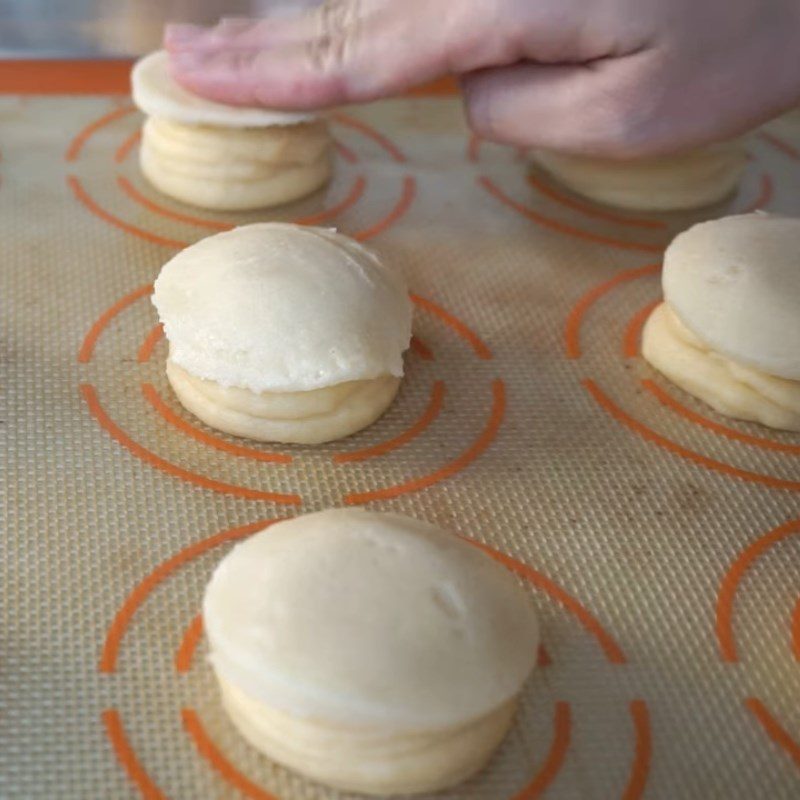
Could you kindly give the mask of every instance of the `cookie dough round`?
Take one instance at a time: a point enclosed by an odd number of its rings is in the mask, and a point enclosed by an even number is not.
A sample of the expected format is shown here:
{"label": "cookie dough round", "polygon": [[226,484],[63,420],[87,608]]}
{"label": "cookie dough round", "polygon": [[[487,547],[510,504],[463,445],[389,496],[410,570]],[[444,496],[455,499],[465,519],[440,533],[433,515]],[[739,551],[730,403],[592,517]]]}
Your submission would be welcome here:
{"label": "cookie dough round", "polygon": [[144,126],[140,154],[140,166],[145,177],[161,192],[185,203],[212,210],[247,210],[278,205],[308,195],[327,182],[331,174],[331,139],[325,122],[308,114],[286,113],[256,108],[227,106],[190,94],[171,77],[166,52],[160,51],[142,58],[133,68],[132,81],[134,103],[148,116]]}
{"label": "cookie dough round", "polygon": [[800,431],[800,270],[797,265],[797,254],[800,250],[800,220],[762,214],[729,217],[698,225],[676,238],[666,253],[663,277],[665,302],[653,312],[643,332],[643,354],[646,360],[675,383],[725,415],[782,430]]}
{"label": "cookie dough round", "polygon": [[671,156],[623,161],[562,154],[548,151],[537,151],[532,158],[538,164],[560,182],[575,192],[600,203],[640,212],[664,212],[699,208],[721,201],[736,189],[745,170],[747,157],[743,142],[735,140]]}
{"label": "cookie dough round", "polygon": [[431,792],[457,784],[482,768],[505,735],[513,719],[519,693],[535,664],[539,638],[538,623],[528,597],[511,573],[468,543],[431,525],[401,515],[339,509],[303,516],[274,525],[234,548],[219,565],[206,590],[202,613],[210,647],[210,660],[220,684],[224,706],[238,729],[255,747],[277,761],[313,779],[344,790],[376,794]]}
{"label": "cookie dough round", "polygon": [[331,230],[280,223],[259,223],[212,236],[182,251],[165,265],[155,283],[153,299],[169,342],[167,376],[182,405],[210,426],[228,433],[261,441],[314,444],[343,438],[369,425],[387,409],[397,393],[403,373],[403,354],[410,344],[412,309],[404,279],[358,243]]}

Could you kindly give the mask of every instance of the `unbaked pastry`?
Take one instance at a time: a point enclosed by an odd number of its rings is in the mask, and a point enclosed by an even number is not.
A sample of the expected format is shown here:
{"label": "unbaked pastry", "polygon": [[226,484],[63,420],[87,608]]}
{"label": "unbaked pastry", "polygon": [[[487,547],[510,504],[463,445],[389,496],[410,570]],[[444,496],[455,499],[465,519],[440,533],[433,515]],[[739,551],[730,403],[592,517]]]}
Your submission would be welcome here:
{"label": "unbaked pastry", "polygon": [[133,67],[132,80],[134,102],[148,117],[145,123],[140,151],[140,164],[143,174],[159,191],[183,202],[212,210],[245,210],[282,204],[310,194],[324,184],[331,175],[330,137],[325,122],[307,114],[286,113],[263,109],[227,106],[192,95],[171,77],[166,52],[160,51],[144,57]]}
{"label": "unbaked pastry", "polygon": [[389,407],[398,390],[403,372],[403,354],[410,344],[412,307],[403,278],[358,243],[331,230],[280,223],[259,223],[209,237],[182,251],[164,266],[155,284],[153,299],[169,342],[167,376],[181,403],[210,426],[232,434],[262,441],[314,444],[341,438],[368,426]]}
{"label": "unbaked pastry", "polygon": [[800,271],[797,254],[800,250],[800,220],[762,214],[752,214],[725,218],[693,227],[675,240],[666,253],[663,277],[665,300],[650,316],[643,333],[643,355],[647,361],[677,385],[708,403],[722,414],[783,430],[800,431]]}
{"label": "unbaked pastry", "polygon": [[346,790],[376,794],[419,793],[439,790],[460,782],[482,768],[505,735],[513,719],[519,694],[536,661],[540,631],[528,596],[509,572],[468,543],[431,525],[400,515],[341,509],[306,515],[274,525],[234,548],[219,565],[206,590],[202,613],[210,647],[210,660],[220,684],[224,705],[234,724],[253,745],[273,759],[317,781]]}
{"label": "unbaked pastry", "polygon": [[536,151],[533,157],[536,162],[560,182],[575,192],[598,202],[622,208],[644,212],[676,211],[703,207],[721,201],[735,190],[745,169],[747,157],[743,142],[735,140],[675,155],[626,161],[562,154],[549,151]]}

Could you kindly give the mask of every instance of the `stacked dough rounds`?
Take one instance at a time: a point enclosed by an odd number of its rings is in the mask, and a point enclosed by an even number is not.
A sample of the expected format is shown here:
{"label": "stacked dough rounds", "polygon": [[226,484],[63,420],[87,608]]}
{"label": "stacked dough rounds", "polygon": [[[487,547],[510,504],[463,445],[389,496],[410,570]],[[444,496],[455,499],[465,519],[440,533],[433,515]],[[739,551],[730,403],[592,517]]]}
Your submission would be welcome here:
{"label": "stacked dough rounds", "polygon": [[351,510],[331,510],[278,523],[237,546],[219,565],[206,591],[202,615],[211,650],[210,660],[221,685],[224,706],[238,729],[257,748],[275,760],[311,778],[342,789],[373,794],[420,793],[455,785],[481,769],[504,737],[512,721],[520,691],[535,663],[539,638],[538,624],[527,596],[511,574],[473,546],[433,526],[400,515]]}
{"label": "stacked dough rounds", "polygon": [[161,192],[186,203],[213,210],[245,210],[278,205],[303,197],[322,186],[331,175],[330,137],[325,123],[308,114],[287,113],[255,108],[226,106],[193,95],[181,87],[170,75],[167,53],[159,51],[139,60],[132,71],[133,101],[148,117],[144,127],[140,155],[141,169],[148,180]]}
{"label": "stacked dough rounds", "polygon": [[778,429],[800,431],[800,220],[762,214],[730,217],[698,225],[678,237],[667,251],[663,276],[665,302],[655,310],[646,325],[643,338],[643,356],[670,380],[727,416],[757,422]]}
{"label": "stacked dough rounds", "polygon": [[742,141],[736,140],[671,156],[625,161],[620,161],[539,151],[534,154],[534,160],[564,185],[582,195],[598,202],[636,211],[666,212],[698,208],[723,200],[737,187],[745,168],[747,156]]}
{"label": "stacked dough rounds", "polygon": [[182,404],[208,425],[232,434],[262,441],[315,444],[344,437],[371,424],[388,408],[397,392],[403,372],[403,353],[410,343],[412,307],[403,278],[354,241],[331,230],[280,223],[260,223],[212,236],[182,251],[164,266],[156,282],[153,299],[170,345],[166,375]]}

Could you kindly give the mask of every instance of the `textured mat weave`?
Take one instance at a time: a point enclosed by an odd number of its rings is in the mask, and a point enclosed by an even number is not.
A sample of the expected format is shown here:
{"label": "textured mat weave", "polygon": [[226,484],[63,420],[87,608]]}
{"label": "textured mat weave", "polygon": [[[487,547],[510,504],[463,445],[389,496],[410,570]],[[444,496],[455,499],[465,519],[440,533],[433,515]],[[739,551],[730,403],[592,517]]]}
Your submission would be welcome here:
{"label": "textured mat weave", "polygon": [[[658,378],[636,357],[642,311],[659,297],[658,265],[663,246],[695,217],[642,218],[603,211],[526,172],[524,159],[513,152],[470,140],[454,100],[398,100],[348,112],[332,121],[339,146],[336,178],[328,190],[274,215],[208,215],[159,197],[139,178],[135,155],[141,118],[123,98],[0,98],[0,151],[2,473],[0,567],[0,796],[11,799],[244,798],[300,800],[337,797],[267,762],[241,742],[219,709],[197,614],[205,580],[232,540],[258,529],[257,522],[350,502],[412,513],[492,546],[530,588],[544,623],[544,651],[515,730],[485,774],[443,797],[451,800],[796,798],[800,791],[800,438],[725,420]],[[162,263],[179,248],[232,223],[267,218],[326,222],[369,242],[407,274],[416,296],[416,338],[399,401],[378,425],[342,443],[318,448],[266,448],[213,433],[178,407],[163,376],[164,349],[147,292]],[[800,152],[789,128],[752,138],[749,170],[739,197],[705,216],[758,207],[800,213]]]}

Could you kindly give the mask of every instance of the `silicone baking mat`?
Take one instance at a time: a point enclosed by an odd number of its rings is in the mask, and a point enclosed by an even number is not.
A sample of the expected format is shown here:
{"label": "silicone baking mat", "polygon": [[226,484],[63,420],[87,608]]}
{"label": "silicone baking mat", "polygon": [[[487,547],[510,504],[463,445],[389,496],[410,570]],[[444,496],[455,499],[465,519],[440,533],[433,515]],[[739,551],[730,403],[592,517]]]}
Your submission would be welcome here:
{"label": "silicone baking mat", "polygon": [[[242,742],[222,714],[208,666],[198,609],[206,579],[232,543],[276,519],[333,505],[360,504],[414,514],[470,537],[493,552],[528,585],[543,622],[543,649],[515,728],[487,771],[442,797],[446,800],[800,798],[800,438],[724,419],[653,374],[638,358],[638,337],[645,315],[659,296],[659,261],[670,236],[697,219],[749,208],[800,212],[800,135],[787,123],[751,137],[748,174],[736,199],[698,215],[645,217],[602,209],[572,196],[526,166],[525,155],[470,138],[455,98],[406,98],[333,114],[338,159],[333,183],[310,199],[278,211],[237,216],[203,213],[161,197],[143,182],[135,162],[142,119],[124,96],[5,96],[0,99],[0,230],[2,245],[2,499],[0,655],[0,795],[4,798],[127,798],[301,800],[341,797],[273,765]],[[261,219],[290,219],[334,226],[372,245],[408,276],[416,304],[415,337],[401,394],[385,419],[350,439],[323,447],[266,447],[214,433],[178,407],[163,374],[165,347],[148,294],[161,265],[180,248],[231,225]]]}

